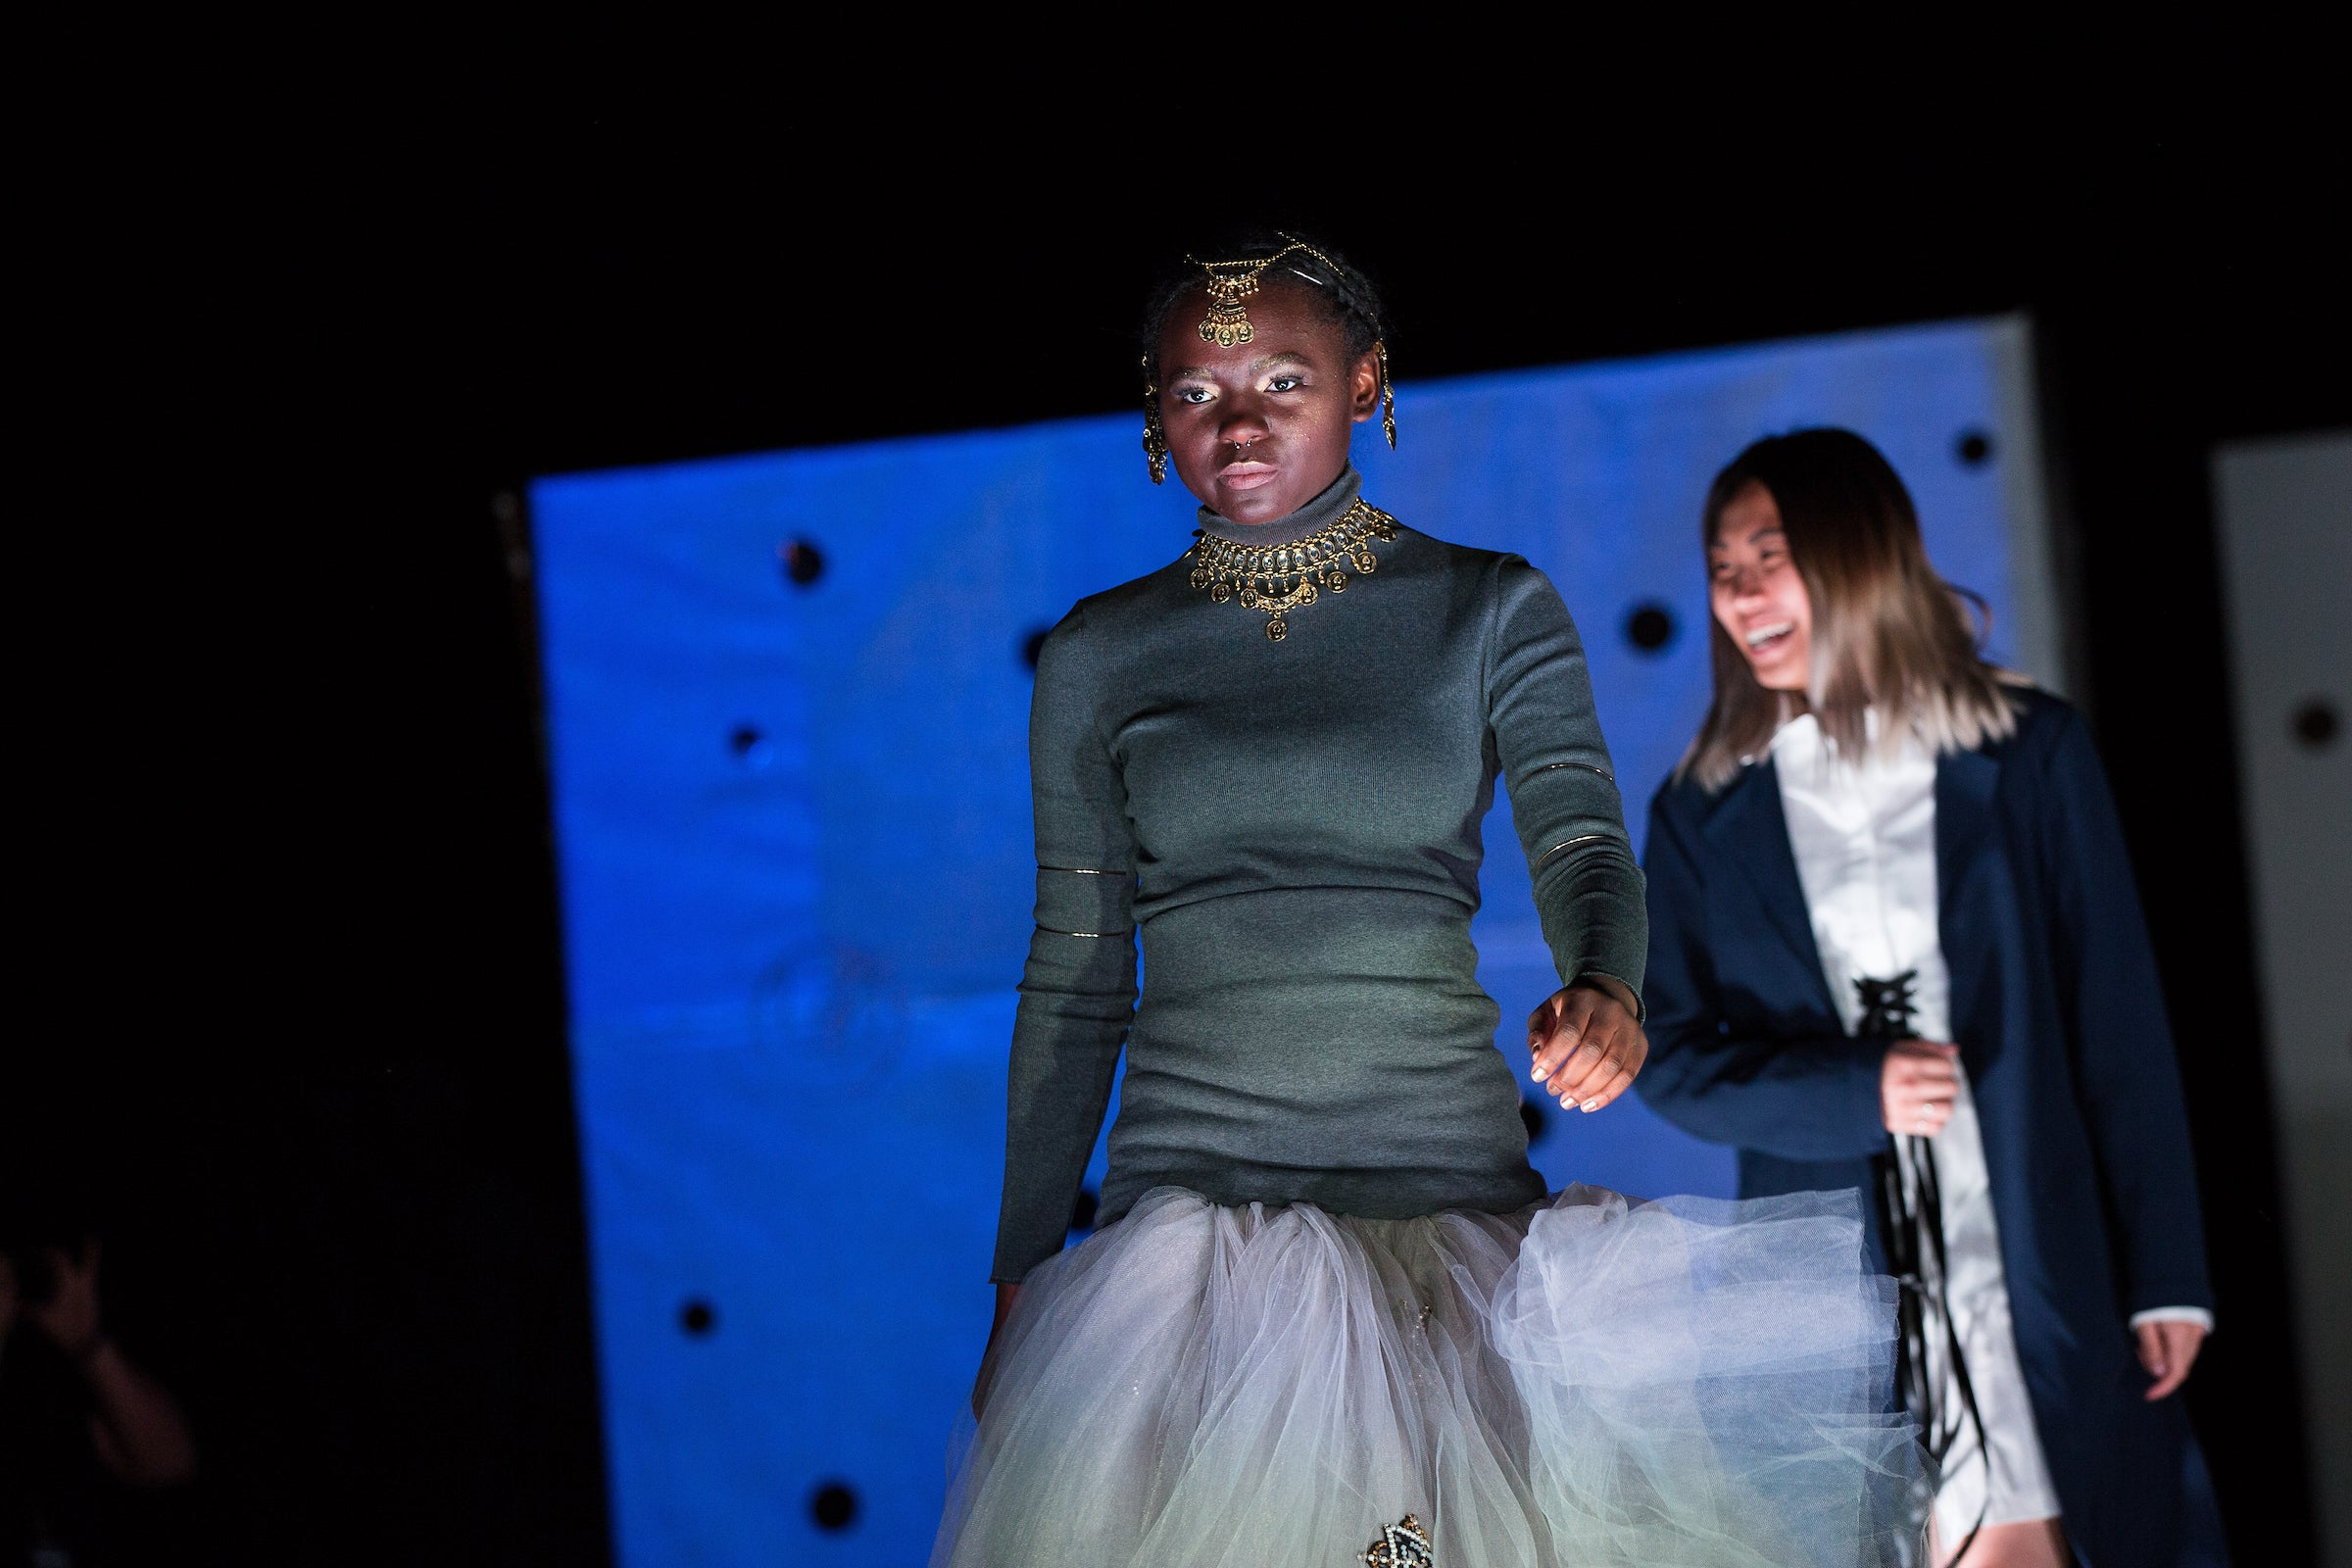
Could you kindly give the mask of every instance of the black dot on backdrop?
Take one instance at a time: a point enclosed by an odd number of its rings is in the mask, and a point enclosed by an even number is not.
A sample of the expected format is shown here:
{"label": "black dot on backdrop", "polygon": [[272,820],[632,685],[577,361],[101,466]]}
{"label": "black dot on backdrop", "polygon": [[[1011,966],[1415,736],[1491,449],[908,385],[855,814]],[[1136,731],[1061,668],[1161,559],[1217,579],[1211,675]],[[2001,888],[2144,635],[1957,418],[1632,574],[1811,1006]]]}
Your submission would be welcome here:
{"label": "black dot on backdrop", "polygon": [[842,1481],[827,1481],[814,1489],[809,1499],[809,1515],[820,1530],[830,1533],[837,1533],[848,1529],[856,1520],[860,1505],[854,1488]]}
{"label": "black dot on backdrop", "polygon": [[1543,1136],[1547,1121],[1545,1105],[1523,1098],[1520,1102],[1520,1115],[1525,1127],[1528,1141],[1531,1146]]}
{"label": "black dot on backdrop", "polygon": [[816,582],[824,570],[824,557],[815,545],[806,540],[796,539],[780,545],[777,554],[785,575],[795,585],[806,587]]}
{"label": "black dot on backdrop", "polygon": [[2297,741],[2310,750],[2323,751],[2335,740],[2341,729],[2340,717],[2331,704],[2325,699],[2314,697],[2298,706],[2292,717],[2292,731]]}
{"label": "black dot on backdrop", "polygon": [[1073,1230],[1091,1230],[1094,1226],[1099,1207],[1097,1195],[1093,1192],[1082,1188],[1076,1197],[1071,1214],[1069,1228]]}
{"label": "black dot on backdrop", "polygon": [[681,1328],[688,1336],[700,1338],[708,1335],[715,1325],[715,1312],[709,1302],[698,1298],[686,1300],[680,1308],[679,1319]]}
{"label": "black dot on backdrop", "polygon": [[1021,644],[1021,657],[1026,667],[1033,672],[1037,668],[1044,645],[1049,634],[1050,628],[1040,627],[1027,632]]}
{"label": "black dot on backdrop", "polygon": [[1984,465],[1992,455],[1994,447],[1991,437],[1982,429],[1970,429],[1962,432],[1956,440],[1954,449],[1956,458],[1964,466],[1974,467]]}
{"label": "black dot on backdrop", "polygon": [[1625,636],[1635,648],[1644,653],[1656,653],[1664,649],[1672,640],[1675,633],[1675,621],[1670,610],[1654,601],[1637,606],[1629,614],[1625,624]]}
{"label": "black dot on backdrop", "polygon": [[762,738],[760,731],[754,725],[743,724],[734,728],[729,734],[728,743],[733,755],[740,759],[749,758],[760,745]]}

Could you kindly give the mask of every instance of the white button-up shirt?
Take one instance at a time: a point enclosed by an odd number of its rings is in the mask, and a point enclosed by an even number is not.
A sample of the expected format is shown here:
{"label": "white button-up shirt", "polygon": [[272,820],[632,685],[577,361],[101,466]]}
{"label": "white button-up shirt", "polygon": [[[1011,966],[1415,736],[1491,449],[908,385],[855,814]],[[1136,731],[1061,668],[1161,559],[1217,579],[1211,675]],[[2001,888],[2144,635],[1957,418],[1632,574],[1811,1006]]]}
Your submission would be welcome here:
{"label": "white button-up shirt", "polygon": [[[1848,1033],[1856,1031],[1862,1011],[1854,981],[1916,972],[1913,1023],[1918,1039],[1951,1042],[1949,974],[1940,948],[1935,844],[1935,758],[1916,742],[1854,763],[1838,757],[1809,713],[1783,726],[1771,745],[1789,838],[1825,977]],[[1950,1118],[1933,1142],[1941,1199],[1949,1300],[1984,1427],[1984,1445],[1967,1431],[1947,1458],[1936,1508],[1939,1533],[1948,1549],[1978,1521],[1998,1524],[2053,1517],[2061,1512],[2041,1449],[2016,1348],[1981,1127],[1964,1070]],[[2212,1324],[2203,1309],[2179,1306],[2135,1314],[2132,1324],[2169,1317]]]}

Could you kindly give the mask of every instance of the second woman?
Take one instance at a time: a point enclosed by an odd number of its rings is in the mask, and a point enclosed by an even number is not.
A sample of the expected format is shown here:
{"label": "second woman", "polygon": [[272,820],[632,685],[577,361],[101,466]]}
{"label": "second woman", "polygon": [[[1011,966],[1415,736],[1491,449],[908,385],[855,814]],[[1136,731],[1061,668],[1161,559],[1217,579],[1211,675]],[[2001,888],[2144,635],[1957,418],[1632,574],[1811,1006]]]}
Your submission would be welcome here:
{"label": "second woman", "polygon": [[1969,1568],[2058,1568],[2072,1547],[2090,1563],[2163,1564],[2214,1525],[2182,1517],[2183,1472],[2199,1463],[2175,1395],[2213,1320],[2183,1106],[2158,982],[2106,782],[2082,719],[2065,704],[1982,661],[1964,605],[1929,564],[1910,496],[1886,459],[1852,432],[1820,428],[1756,442],[1715,478],[1701,530],[1712,579],[1714,705],[1675,778],[1654,798],[1646,854],[1652,931],[1646,989],[1655,1053],[1640,1092],[1663,1115],[1702,1137],[1739,1146],[1742,1196],[1861,1188],[1880,1209],[1872,1240],[1885,1267],[1905,1280],[1903,1392],[1944,1471],[1935,1509],[1943,1556],[1966,1549]]}

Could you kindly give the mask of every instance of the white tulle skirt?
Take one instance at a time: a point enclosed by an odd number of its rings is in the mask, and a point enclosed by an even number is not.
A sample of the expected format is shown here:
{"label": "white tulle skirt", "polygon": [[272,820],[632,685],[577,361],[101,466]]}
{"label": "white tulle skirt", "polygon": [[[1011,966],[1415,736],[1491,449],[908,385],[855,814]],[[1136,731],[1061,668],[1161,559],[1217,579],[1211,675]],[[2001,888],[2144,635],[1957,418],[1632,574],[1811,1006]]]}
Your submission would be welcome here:
{"label": "white tulle skirt", "polygon": [[1894,1286],[1866,1272],[1855,1198],[1826,1193],[1739,1202],[1679,1198],[1644,1203],[1581,1186],[1511,1216],[1456,1211],[1393,1222],[1337,1216],[1310,1205],[1223,1207],[1177,1188],[1152,1191],[1125,1218],[1033,1272],[981,1375],[932,1562],[939,1568],[1344,1568],[1409,1512],[1430,1535],[1437,1568],[1879,1564],[1915,1547],[1920,1461],[1906,1422],[1887,1413]]}

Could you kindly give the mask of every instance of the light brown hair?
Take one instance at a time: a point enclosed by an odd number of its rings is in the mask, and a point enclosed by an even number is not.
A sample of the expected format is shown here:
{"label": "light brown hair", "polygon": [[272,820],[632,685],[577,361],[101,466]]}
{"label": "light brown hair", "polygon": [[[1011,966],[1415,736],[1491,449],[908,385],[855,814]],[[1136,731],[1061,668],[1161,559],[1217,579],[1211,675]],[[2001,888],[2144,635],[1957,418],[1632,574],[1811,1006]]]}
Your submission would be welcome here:
{"label": "light brown hair", "polygon": [[1702,511],[1702,549],[1714,546],[1724,510],[1751,485],[1763,485],[1779,511],[1791,562],[1802,578],[1811,606],[1810,673],[1804,699],[1761,687],[1737,642],[1710,613],[1714,702],[1674,777],[1694,776],[1707,791],[1719,790],[1767,748],[1781,722],[1809,708],[1838,753],[1858,760],[1870,746],[1865,713],[1875,707],[1883,713],[1879,745],[1896,745],[1906,729],[1934,753],[1972,750],[2014,733],[2017,710],[2005,686],[2017,680],[1981,658],[1979,631],[1956,590],[1936,573],[1927,558],[1913,502],[1899,476],[1875,446],[1848,430],[1820,427],[1758,440],[1715,476]]}

